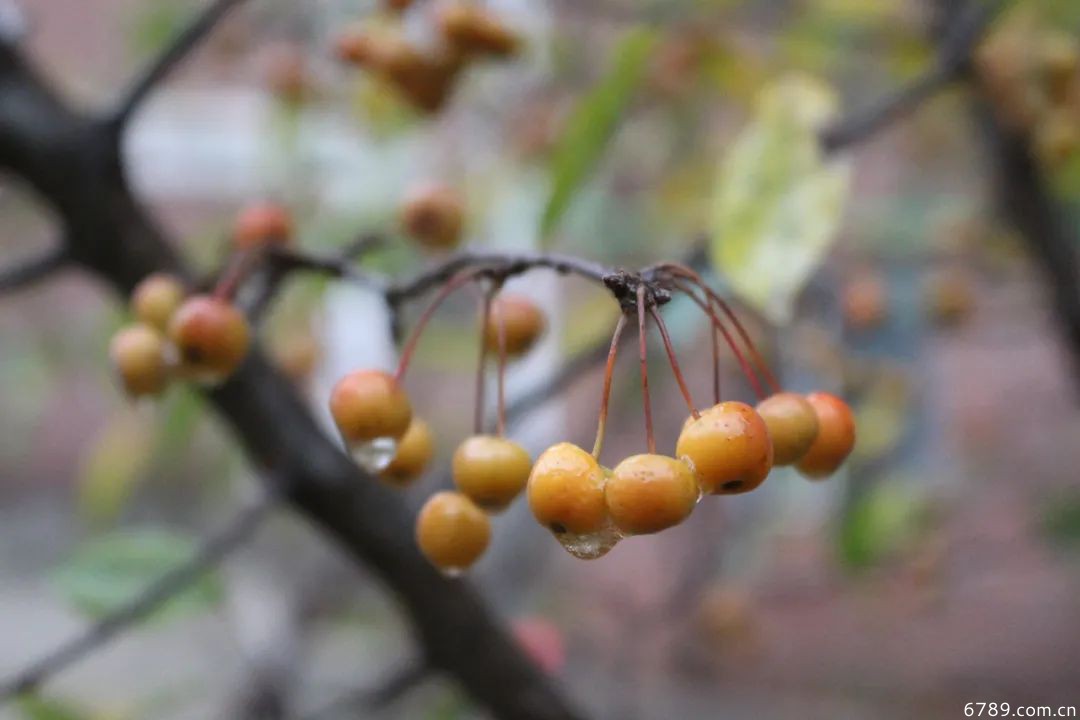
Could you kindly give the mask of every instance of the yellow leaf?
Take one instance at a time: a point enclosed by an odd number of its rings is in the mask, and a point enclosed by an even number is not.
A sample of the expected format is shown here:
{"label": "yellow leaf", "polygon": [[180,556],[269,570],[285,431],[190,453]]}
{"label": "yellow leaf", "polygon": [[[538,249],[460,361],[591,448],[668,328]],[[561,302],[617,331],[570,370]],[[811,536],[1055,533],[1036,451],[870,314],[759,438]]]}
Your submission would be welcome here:
{"label": "yellow leaf", "polygon": [[82,516],[90,522],[100,524],[112,520],[120,511],[133,492],[141,476],[149,466],[156,436],[153,423],[149,423],[136,411],[129,411],[115,417],[105,425],[82,455],[79,474],[79,505]]}

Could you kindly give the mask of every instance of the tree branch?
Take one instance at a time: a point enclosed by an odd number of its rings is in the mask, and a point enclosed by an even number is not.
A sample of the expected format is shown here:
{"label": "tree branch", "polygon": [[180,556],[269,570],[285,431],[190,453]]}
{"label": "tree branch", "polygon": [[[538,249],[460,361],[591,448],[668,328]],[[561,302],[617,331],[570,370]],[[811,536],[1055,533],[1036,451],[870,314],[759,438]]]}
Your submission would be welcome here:
{"label": "tree branch", "polygon": [[963,78],[969,72],[972,56],[988,26],[1005,5],[1007,0],[994,0],[989,2],[971,5],[950,19],[943,32],[936,60],[923,74],[866,109],[838,121],[822,133],[821,140],[825,152],[832,153],[868,138],[877,132],[912,113],[927,100],[952,83]]}
{"label": "tree branch", "polygon": [[244,507],[221,529],[208,537],[189,560],[169,571],[134,598],[95,623],[84,632],[64,644],[13,677],[0,684],[0,702],[19,694],[30,692],[50,678],[110,641],[145,618],[174,596],[188,587],[230,553],[250,538],[276,503],[272,493],[262,492],[258,498]]}
{"label": "tree branch", "polygon": [[68,264],[69,260],[67,254],[61,249],[51,249],[31,258],[23,260],[8,268],[0,269],[0,293],[7,293],[20,290],[54,274]]}
{"label": "tree branch", "polygon": [[201,42],[232,9],[241,4],[245,0],[212,0],[172,42],[136,79],[130,88],[118,103],[108,122],[114,133],[119,134],[132,116],[141,106],[146,98]]}

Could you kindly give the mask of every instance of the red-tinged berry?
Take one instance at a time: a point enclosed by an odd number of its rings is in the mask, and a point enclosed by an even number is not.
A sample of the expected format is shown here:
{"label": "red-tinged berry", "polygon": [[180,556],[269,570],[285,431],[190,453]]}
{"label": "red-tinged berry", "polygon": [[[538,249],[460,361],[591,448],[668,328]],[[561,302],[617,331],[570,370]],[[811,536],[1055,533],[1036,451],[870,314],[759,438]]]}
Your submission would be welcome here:
{"label": "red-tinged berry", "polygon": [[819,431],[814,443],[796,466],[803,475],[813,479],[825,478],[835,472],[848,456],[854,447],[856,435],[855,419],[851,409],[845,401],[829,393],[818,392],[807,395],[807,400],[813,407],[818,417]]}
{"label": "red-tinged berry", "polygon": [[260,202],[248,206],[239,213],[236,219],[233,232],[233,246],[239,250],[247,250],[261,247],[286,245],[291,241],[293,233],[293,222],[290,212],[280,205],[272,202]]}
{"label": "red-tinged berry", "polygon": [[210,383],[222,382],[235,371],[246,356],[250,345],[250,330],[246,318],[237,308],[227,301],[207,295],[197,295],[186,300],[176,312],[169,325],[169,337],[178,351],[181,375],[199,382]]}

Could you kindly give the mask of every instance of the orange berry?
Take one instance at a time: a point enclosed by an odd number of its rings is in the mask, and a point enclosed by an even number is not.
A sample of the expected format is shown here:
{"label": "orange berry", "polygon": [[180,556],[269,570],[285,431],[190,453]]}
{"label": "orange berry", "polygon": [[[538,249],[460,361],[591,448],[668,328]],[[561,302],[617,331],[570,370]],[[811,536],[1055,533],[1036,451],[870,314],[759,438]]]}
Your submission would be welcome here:
{"label": "orange berry", "polygon": [[384,470],[380,473],[380,477],[392,484],[402,486],[411,482],[424,472],[434,453],[434,444],[431,431],[427,423],[418,418],[413,418],[407,430],[398,443],[394,457]]}
{"label": "orange berry", "polygon": [[520,38],[492,14],[479,6],[454,0],[440,4],[437,11],[437,22],[443,37],[450,46],[463,54],[482,54],[504,57],[515,54],[520,46]]}
{"label": "orange berry", "polygon": [[259,202],[245,207],[238,215],[234,224],[233,237],[234,247],[239,250],[246,250],[264,246],[285,245],[291,241],[293,230],[291,214],[281,205],[270,202]]}
{"label": "orange berry", "polygon": [[695,473],[704,492],[716,494],[736,494],[750,491],[759,486],[767,476],[773,464],[773,447],[765,421],[752,407],[740,402],[723,402],[699,414],[699,419],[688,419],[677,441],[676,456],[688,462]]}
{"label": "orange berry", "polygon": [[439,184],[424,184],[411,189],[406,196],[400,210],[400,221],[404,232],[424,247],[444,250],[453,249],[459,245],[462,239],[464,222],[464,201],[456,190],[448,186]]}
{"label": "orange berry", "polygon": [[758,403],[756,410],[765,422],[773,445],[775,466],[791,465],[800,459],[809,449],[818,433],[818,419],[813,407],[802,395],[788,392],[779,392]]}
{"label": "orange berry", "polygon": [[527,484],[532,466],[532,461],[527,451],[515,442],[504,438],[485,435],[476,435],[467,439],[457,448],[452,461],[452,474],[456,488],[486,510],[501,510],[511,503]]}
{"label": "orange berry", "polygon": [[401,438],[408,430],[412,416],[411,406],[408,397],[391,374],[377,370],[358,370],[345,375],[333,388],[329,402],[331,414],[346,444],[351,445],[372,441],[381,438]]}
{"label": "orange berry", "polygon": [[169,366],[166,355],[166,344],[161,335],[153,328],[144,324],[134,324],[121,329],[113,337],[110,344],[110,358],[117,371],[127,393],[131,397],[160,394],[167,385],[169,378]]}
{"label": "orange berry", "polygon": [[244,315],[228,301],[206,295],[197,295],[186,300],[174,314],[169,327],[169,335],[179,354],[181,374],[199,382],[212,383],[221,382],[234,372],[247,355],[250,343],[249,325]]}
{"label": "orange berry", "polygon": [[173,315],[183,301],[186,293],[184,286],[176,277],[162,273],[154,273],[142,279],[135,287],[131,296],[131,310],[136,319],[162,332],[166,331]]}
{"label": "orange berry", "polygon": [[814,479],[828,477],[844,462],[854,446],[856,433],[854,417],[850,407],[841,399],[831,394],[818,392],[806,396],[818,416],[819,432],[813,444],[796,466],[803,475]]}
{"label": "orange berry", "polygon": [[634,534],[655,533],[681,523],[692,511],[698,500],[700,492],[696,478],[687,463],[673,458],[655,454],[639,454],[625,459],[615,467],[605,486],[605,498],[608,511],[616,526],[624,532]]}
{"label": "orange berry", "polygon": [[530,507],[538,522],[557,535],[569,533],[577,535],[595,533],[603,530],[608,521],[604,490],[607,477],[605,471],[591,454],[572,444],[563,442],[548,448],[537,459],[528,480],[527,494]]}
{"label": "orange berry", "polygon": [[361,26],[352,26],[347,28],[339,34],[335,42],[334,52],[340,61],[363,66],[373,66],[380,56],[381,48],[379,38]]}
{"label": "orange berry", "polygon": [[499,322],[504,323],[505,345],[507,357],[518,357],[527,353],[542,335],[546,328],[546,319],[544,313],[530,298],[518,295],[504,294],[495,298],[492,304],[484,340],[491,352],[498,352],[499,344]]}
{"label": "orange berry", "polygon": [[434,566],[447,571],[460,571],[470,566],[483,554],[490,542],[491,530],[489,517],[466,496],[456,492],[442,491],[431,496],[420,511],[416,525],[416,541],[421,551]]}
{"label": "orange berry", "polygon": [[843,289],[842,304],[844,318],[851,327],[857,330],[869,330],[882,324],[888,314],[888,291],[884,280],[876,273],[866,271],[861,273],[847,283]]}

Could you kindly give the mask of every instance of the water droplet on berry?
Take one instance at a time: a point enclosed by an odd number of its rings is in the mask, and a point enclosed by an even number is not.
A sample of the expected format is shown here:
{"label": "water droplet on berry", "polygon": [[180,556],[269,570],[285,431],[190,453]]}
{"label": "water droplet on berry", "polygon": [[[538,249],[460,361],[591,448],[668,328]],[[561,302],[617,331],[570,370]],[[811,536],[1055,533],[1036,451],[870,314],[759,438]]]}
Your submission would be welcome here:
{"label": "water droplet on berry", "polygon": [[379,473],[388,467],[396,455],[398,443],[396,439],[391,437],[380,437],[372,440],[353,444],[350,448],[350,453],[357,464],[368,473]]}
{"label": "water droplet on berry", "polygon": [[448,567],[444,568],[439,568],[440,572],[446,577],[450,579],[454,579],[462,577],[465,572],[465,568],[459,567]]}
{"label": "water droplet on berry", "polygon": [[575,557],[587,560],[600,558],[608,553],[625,536],[610,522],[596,532],[578,534],[569,532],[555,533],[556,538],[564,548],[568,552]]}

